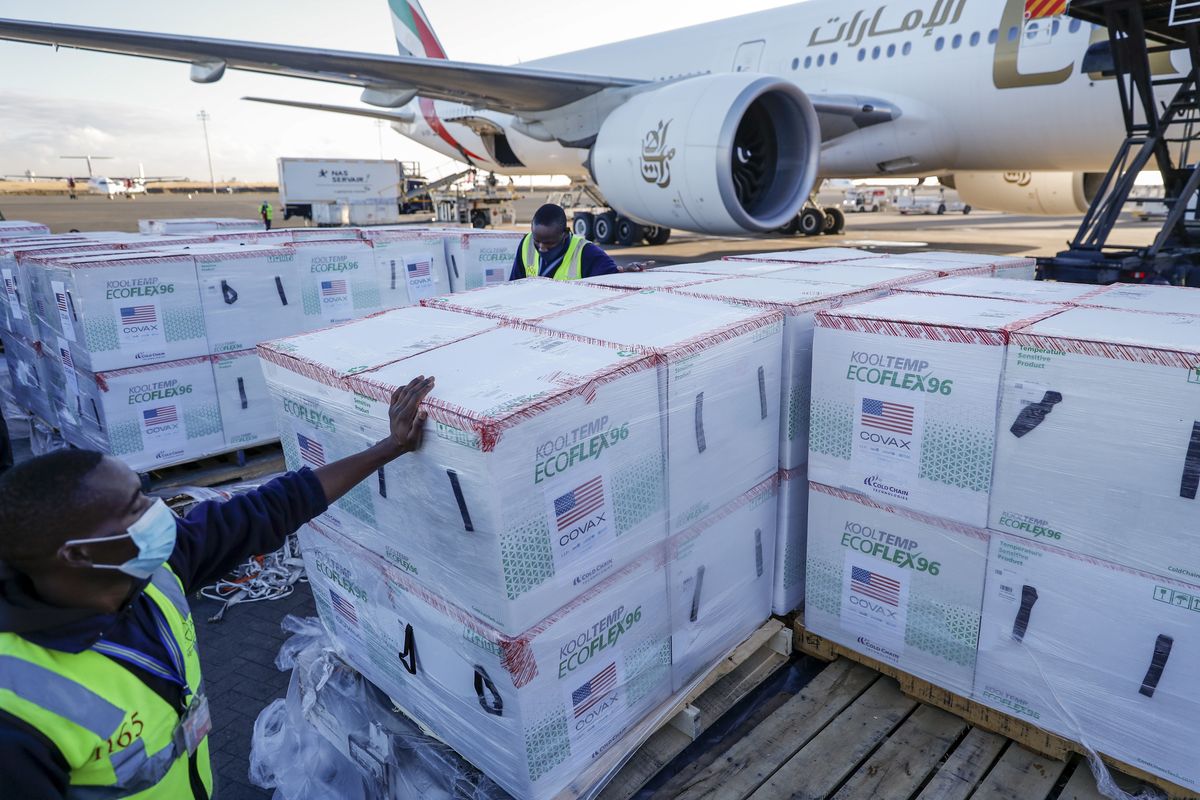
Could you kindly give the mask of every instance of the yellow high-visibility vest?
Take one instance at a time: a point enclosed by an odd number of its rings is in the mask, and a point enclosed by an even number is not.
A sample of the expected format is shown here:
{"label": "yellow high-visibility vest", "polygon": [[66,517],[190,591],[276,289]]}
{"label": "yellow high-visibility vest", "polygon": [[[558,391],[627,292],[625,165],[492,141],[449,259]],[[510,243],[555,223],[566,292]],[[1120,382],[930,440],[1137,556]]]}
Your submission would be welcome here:
{"label": "yellow high-visibility vest", "polygon": [[[560,264],[555,270],[551,277],[556,280],[579,280],[582,276],[582,252],[588,240],[570,233],[570,240],[566,251]],[[522,262],[526,277],[535,277],[540,274],[541,264],[541,254],[534,245],[532,234],[526,234],[521,244],[520,250]]]}

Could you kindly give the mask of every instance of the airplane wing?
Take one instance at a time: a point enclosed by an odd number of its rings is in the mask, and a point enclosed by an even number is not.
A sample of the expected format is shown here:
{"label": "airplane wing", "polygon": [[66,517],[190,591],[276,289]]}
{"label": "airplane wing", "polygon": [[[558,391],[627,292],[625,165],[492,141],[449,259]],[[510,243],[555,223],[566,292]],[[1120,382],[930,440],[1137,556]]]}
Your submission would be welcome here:
{"label": "airplane wing", "polygon": [[304,109],[351,115],[402,123],[412,123],[416,116],[409,110],[391,110],[374,108],[354,107],[329,104],[256,97],[247,96],[240,99],[255,102]]}
{"label": "airplane wing", "polygon": [[611,77],[433,59],[270,44],[0,18],[0,40],[6,40],[121,54],[193,64],[193,78],[201,82],[217,81],[225,68],[400,92],[413,91],[423,97],[469,103],[475,107],[515,113],[543,111],[563,106],[610,88],[639,85],[642,81]]}

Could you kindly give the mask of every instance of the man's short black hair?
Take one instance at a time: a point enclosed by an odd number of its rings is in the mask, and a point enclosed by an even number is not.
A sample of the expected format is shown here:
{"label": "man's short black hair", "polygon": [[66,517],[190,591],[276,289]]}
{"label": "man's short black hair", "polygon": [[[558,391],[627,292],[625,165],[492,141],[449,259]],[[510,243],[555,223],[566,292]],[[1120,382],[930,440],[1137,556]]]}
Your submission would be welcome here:
{"label": "man's short black hair", "polygon": [[0,475],[0,560],[14,562],[47,556],[55,551],[64,539],[70,538],[70,532],[91,521],[93,494],[84,486],[84,480],[102,461],[105,454],[90,450],[63,449],[21,462]]}
{"label": "man's short black hair", "polygon": [[558,229],[565,229],[567,224],[566,214],[563,208],[556,204],[549,203],[543,205],[535,212],[532,222],[533,226],[541,226]]}

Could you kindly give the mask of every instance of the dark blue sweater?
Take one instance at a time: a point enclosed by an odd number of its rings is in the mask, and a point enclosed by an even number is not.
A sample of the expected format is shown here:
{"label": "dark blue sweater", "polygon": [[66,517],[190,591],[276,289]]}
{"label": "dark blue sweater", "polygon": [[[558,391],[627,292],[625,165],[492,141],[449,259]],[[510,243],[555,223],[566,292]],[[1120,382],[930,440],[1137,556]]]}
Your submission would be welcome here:
{"label": "dark blue sweater", "polygon": [[[287,536],[327,508],[324,492],[316,476],[308,468],[279,477],[259,488],[225,501],[199,503],[184,519],[177,520],[177,543],[168,563],[181,580],[188,594],[217,580],[253,554],[271,553],[281,547]],[[42,647],[72,653],[86,651],[102,634],[107,641],[131,646],[168,664],[170,659],[155,631],[150,599],[140,588],[117,614],[106,614],[50,607],[38,600],[28,579],[8,567],[0,571],[0,631],[13,632]],[[0,774],[4,781],[0,795],[27,800],[63,797],[70,778],[66,763],[57,749],[42,733],[0,710]],[[174,707],[180,707],[182,688],[123,662],[117,662]]]}
{"label": "dark blue sweater", "polygon": [[[614,261],[605,251],[595,244],[589,242],[584,245],[581,256],[581,278],[588,278],[617,273],[618,269]],[[549,277],[558,267],[570,241],[568,237],[558,248],[540,255],[542,268],[539,274],[543,277]],[[526,277],[521,257],[521,248],[519,248],[508,280],[515,281]]]}

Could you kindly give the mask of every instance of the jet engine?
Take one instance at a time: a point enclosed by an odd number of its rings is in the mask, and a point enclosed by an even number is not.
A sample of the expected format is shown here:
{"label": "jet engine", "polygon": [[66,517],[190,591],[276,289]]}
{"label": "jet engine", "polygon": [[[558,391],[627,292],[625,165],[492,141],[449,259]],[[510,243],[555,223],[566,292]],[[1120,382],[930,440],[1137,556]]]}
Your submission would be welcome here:
{"label": "jet engine", "polygon": [[633,95],[604,119],[590,155],[591,174],[608,202],[622,213],[646,224],[732,235],[776,230],[794,219],[808,197],[816,178],[820,137],[817,116],[807,96],[794,85],[777,77],[747,73],[731,73],[685,79]]}
{"label": "jet engine", "polygon": [[1043,215],[1079,215],[1085,213],[1097,193],[1105,174],[1077,172],[1008,171],[955,173],[951,179],[941,181],[957,189],[960,199],[971,206],[1020,214]]}

